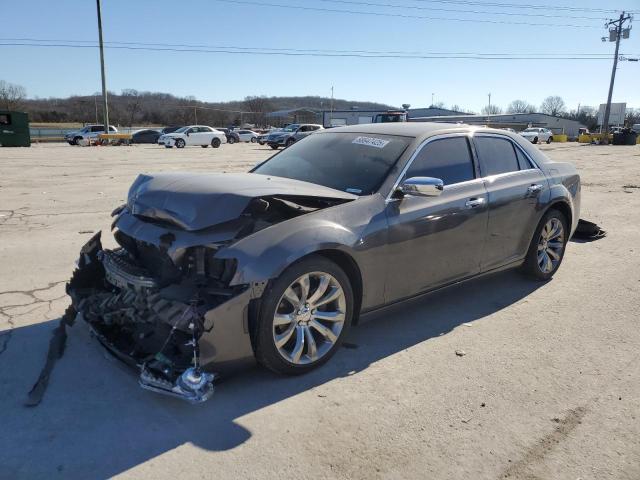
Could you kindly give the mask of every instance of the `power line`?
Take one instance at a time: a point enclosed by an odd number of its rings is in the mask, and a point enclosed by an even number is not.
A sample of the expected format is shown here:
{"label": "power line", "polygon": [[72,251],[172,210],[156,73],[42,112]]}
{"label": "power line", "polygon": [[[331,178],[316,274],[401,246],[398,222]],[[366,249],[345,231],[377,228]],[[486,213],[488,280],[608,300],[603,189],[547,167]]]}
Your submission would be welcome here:
{"label": "power line", "polygon": [[[187,49],[225,49],[273,52],[284,51],[311,53],[342,53],[349,54],[353,53],[370,54],[390,54],[402,56],[407,55],[466,55],[489,56],[546,56],[552,57],[559,56],[585,56],[594,57],[598,56],[609,57],[610,53],[584,52],[569,52],[533,53],[511,52],[473,52],[465,51],[461,52],[417,51],[354,50],[324,49],[307,49],[287,48],[244,46],[222,45],[157,43],[142,42],[108,41],[105,45],[145,46],[156,47],[177,47]],[[74,44],[89,44],[82,47],[95,46],[95,40],[48,39],[34,38],[0,38],[0,42],[35,42],[36,46],[41,43],[50,42],[58,42]]]}
{"label": "power line", "polygon": [[[295,52],[291,51],[232,50],[195,48],[185,48],[181,49],[168,47],[141,47],[118,45],[111,45],[104,48],[125,50],[142,51],[179,52],[188,53],[192,52],[201,53],[213,53],[246,55],[313,57],[333,57],[344,58],[348,57],[365,58],[423,59],[459,59],[482,60],[608,60],[599,54],[590,56],[579,56],[579,54],[570,54],[566,56],[542,56],[542,54],[533,54],[529,56],[524,54],[516,55],[511,54],[499,56],[495,54],[437,54],[407,55],[384,54],[338,53],[307,52],[299,51]],[[85,45],[30,43],[19,42],[2,42],[0,46],[19,46],[49,48],[98,48],[97,45]]]}
{"label": "power line", "polygon": [[[467,0],[411,0],[415,2],[428,3],[439,3],[461,5],[467,5],[489,7],[527,9],[560,10],[564,11],[581,12],[618,13],[623,9],[604,9],[598,8],[572,7],[559,5],[527,4],[521,4],[494,2],[490,2]],[[637,10],[633,11],[629,10],[628,13],[635,13],[640,12]]]}
{"label": "power line", "polygon": [[497,20],[479,19],[467,19],[447,17],[442,17],[415,15],[411,15],[396,13],[368,12],[342,9],[334,9],[304,6],[273,3],[266,3],[247,0],[214,0],[219,2],[242,5],[246,5],[264,7],[272,7],[288,9],[311,11],[372,16],[403,18],[408,19],[449,21],[479,23],[520,25],[554,27],[583,28],[601,28],[593,25],[565,24],[558,24],[526,22],[517,22]]}
{"label": "power line", "polygon": [[[526,17],[561,18],[565,19],[565,15],[538,13],[508,12],[502,12],[471,10],[464,10],[445,8],[441,8],[430,6],[405,5],[384,3],[376,3],[364,1],[346,0],[317,0],[322,2],[354,5],[379,7],[388,8],[396,8],[416,10],[441,11],[468,14],[495,15]],[[572,20],[573,19],[603,20],[603,17],[583,16],[571,15]]]}

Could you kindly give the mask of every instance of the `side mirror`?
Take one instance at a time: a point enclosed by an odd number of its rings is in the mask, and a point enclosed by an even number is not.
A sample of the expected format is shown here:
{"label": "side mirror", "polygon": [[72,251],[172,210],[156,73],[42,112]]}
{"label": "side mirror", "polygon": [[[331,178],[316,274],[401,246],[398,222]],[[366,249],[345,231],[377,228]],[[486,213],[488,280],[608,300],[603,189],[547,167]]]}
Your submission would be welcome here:
{"label": "side mirror", "polygon": [[434,197],[438,196],[443,192],[444,184],[441,179],[430,177],[412,177],[403,181],[398,190],[403,194],[410,195],[428,197]]}

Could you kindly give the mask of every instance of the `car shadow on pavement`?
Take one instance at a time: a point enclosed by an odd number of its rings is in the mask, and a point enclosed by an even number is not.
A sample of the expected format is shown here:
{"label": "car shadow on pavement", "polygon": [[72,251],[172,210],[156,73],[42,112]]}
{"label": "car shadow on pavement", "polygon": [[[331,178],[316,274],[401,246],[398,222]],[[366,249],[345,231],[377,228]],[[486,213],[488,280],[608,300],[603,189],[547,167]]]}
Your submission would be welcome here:
{"label": "car shadow on pavement", "polygon": [[204,404],[190,405],[182,401],[144,391],[138,387],[136,377],[105,354],[97,342],[89,336],[86,326],[80,323],[70,329],[66,352],[53,371],[48,390],[41,404],[34,408],[24,407],[23,403],[43,364],[52,330],[57,324],[57,320],[14,329],[7,347],[0,357],[0,478],[71,478],[94,479],[112,477],[187,443],[191,443],[205,450],[220,451],[231,449],[250,439],[252,433],[237,422],[239,418],[341,377],[345,377],[364,370],[373,363],[432,338],[440,336],[467,322],[478,321],[521,300],[543,284],[527,280],[512,271],[482,278],[370,314],[349,333],[345,346],[322,368],[300,377],[279,377],[261,368],[253,368],[219,384],[213,398]]}

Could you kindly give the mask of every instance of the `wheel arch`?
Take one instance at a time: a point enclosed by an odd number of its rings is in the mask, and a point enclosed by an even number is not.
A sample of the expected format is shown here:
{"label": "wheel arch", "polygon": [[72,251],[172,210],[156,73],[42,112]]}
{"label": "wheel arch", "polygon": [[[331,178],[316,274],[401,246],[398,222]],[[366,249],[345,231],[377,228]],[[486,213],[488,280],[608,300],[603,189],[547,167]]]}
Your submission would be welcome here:
{"label": "wheel arch", "polygon": [[323,249],[312,253],[312,254],[320,255],[330,260],[341,268],[350,280],[354,296],[354,310],[352,323],[357,324],[362,303],[363,293],[363,287],[361,270],[353,257],[342,250],[332,249]]}
{"label": "wheel arch", "polygon": [[543,215],[544,215],[551,210],[555,209],[561,212],[565,217],[567,221],[569,229],[571,230],[573,223],[573,214],[572,209],[568,202],[562,199],[558,199],[551,203],[545,211]]}

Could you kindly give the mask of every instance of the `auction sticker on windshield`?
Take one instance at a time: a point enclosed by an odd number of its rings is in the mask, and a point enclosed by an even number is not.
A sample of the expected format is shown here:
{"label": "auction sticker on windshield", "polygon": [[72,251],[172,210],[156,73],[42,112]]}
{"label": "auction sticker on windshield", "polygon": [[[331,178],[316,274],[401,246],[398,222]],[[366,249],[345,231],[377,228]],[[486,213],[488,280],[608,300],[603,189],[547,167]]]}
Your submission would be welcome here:
{"label": "auction sticker on windshield", "polygon": [[385,147],[389,142],[389,140],[380,139],[380,138],[367,137],[359,136],[352,141],[353,144],[365,145],[381,149]]}

